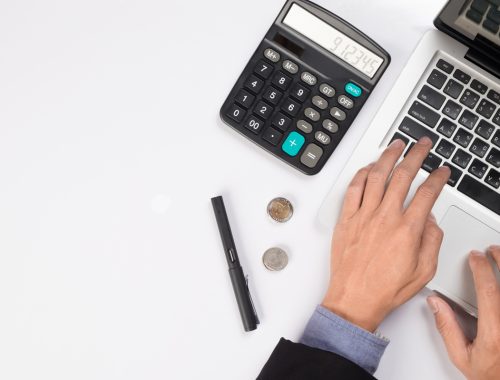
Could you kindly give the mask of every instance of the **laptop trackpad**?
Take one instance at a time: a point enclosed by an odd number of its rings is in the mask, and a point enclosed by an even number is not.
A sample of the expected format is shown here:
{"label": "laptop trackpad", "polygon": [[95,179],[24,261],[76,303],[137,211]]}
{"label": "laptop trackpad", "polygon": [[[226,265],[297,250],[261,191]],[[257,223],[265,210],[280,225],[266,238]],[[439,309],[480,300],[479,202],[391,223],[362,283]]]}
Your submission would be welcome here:
{"label": "laptop trackpad", "polygon": [[[493,244],[500,244],[500,232],[494,230],[483,223],[455,206],[451,206],[447,211],[440,223],[440,227],[444,230],[444,238],[440,253],[437,273],[433,281],[429,284],[429,288],[437,290],[441,292],[473,314],[476,314],[477,305],[472,274],[468,264],[468,255],[471,250],[476,250],[485,251],[487,247]],[[500,275],[496,264],[494,267],[498,279],[500,280]],[[469,306],[473,306],[472,310]]]}

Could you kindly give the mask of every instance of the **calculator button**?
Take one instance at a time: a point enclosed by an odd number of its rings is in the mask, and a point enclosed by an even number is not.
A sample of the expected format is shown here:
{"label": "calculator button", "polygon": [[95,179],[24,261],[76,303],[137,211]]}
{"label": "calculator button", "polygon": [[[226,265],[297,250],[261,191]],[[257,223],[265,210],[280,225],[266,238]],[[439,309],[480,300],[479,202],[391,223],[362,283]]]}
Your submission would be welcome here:
{"label": "calculator button", "polygon": [[240,90],[235,99],[236,102],[242,106],[248,109],[252,104],[255,99],[255,96],[254,96],[248,92],[242,89],[243,90]]}
{"label": "calculator button", "polygon": [[316,166],[319,160],[323,154],[323,152],[322,148],[321,148],[315,144],[310,143],[306,148],[301,156],[300,161],[306,166],[310,168],[312,168]]}
{"label": "calculator button", "polygon": [[326,134],[320,131],[317,131],[315,134],[315,139],[324,145],[328,145],[329,144],[331,140],[329,136]]}
{"label": "calculator button", "polygon": [[292,121],[289,117],[285,116],[283,113],[279,112],[275,116],[273,120],[272,125],[276,127],[282,131],[287,131]]}
{"label": "calculator button", "polygon": [[322,124],[323,128],[330,132],[331,133],[337,133],[339,128],[337,124],[331,120],[327,119],[325,119]]}
{"label": "calculator button", "polygon": [[278,104],[281,99],[283,94],[279,91],[273,88],[274,87],[269,87],[265,92],[263,96],[263,99],[275,106]]}
{"label": "calculator button", "polygon": [[255,93],[259,93],[262,89],[264,85],[264,81],[260,79],[254,75],[251,75],[246,82],[245,85],[246,88]]}
{"label": "calculator button", "polygon": [[255,133],[256,134],[258,134],[264,125],[264,121],[263,121],[258,118],[254,116],[250,116],[250,117],[245,124],[245,128]]}
{"label": "calculator button", "polygon": [[287,100],[286,99],[282,105],[282,108],[285,112],[293,117],[297,116],[297,115],[299,112],[301,107],[300,105],[289,98]]}
{"label": "calculator button", "polygon": [[290,85],[292,81],[292,79],[283,73],[281,72],[277,72],[274,76],[272,82],[272,83],[280,89],[284,91],[286,91]]}
{"label": "calculator button", "polygon": [[271,61],[275,63],[279,61],[280,59],[280,54],[274,50],[270,48],[269,48],[264,51],[264,56]]}
{"label": "calculator button", "polygon": [[265,120],[268,119],[273,112],[273,107],[262,101],[258,102],[254,110],[254,113],[261,117]]}
{"label": "calculator button", "polygon": [[321,84],[319,89],[322,94],[330,98],[332,98],[335,94],[335,90],[334,88],[327,84]]}
{"label": "calculator button", "polygon": [[235,104],[234,103],[226,114],[228,117],[239,123],[242,121],[246,113],[244,110]]}
{"label": "calculator button", "polygon": [[306,108],[304,112],[305,116],[311,120],[314,121],[318,121],[320,118],[320,113],[312,108]]}
{"label": "calculator button", "polygon": [[312,99],[312,103],[317,107],[322,110],[326,109],[328,106],[328,101],[323,98],[319,96],[314,96]]}
{"label": "calculator button", "polygon": [[331,116],[340,121],[341,121],[345,120],[346,116],[346,113],[338,108],[339,107],[333,107],[330,111]]}
{"label": "calculator button", "polygon": [[313,128],[311,124],[303,120],[299,120],[297,123],[297,128],[305,133],[311,133],[313,129]]}
{"label": "calculator button", "polygon": [[338,97],[338,103],[342,106],[347,109],[352,109],[354,105],[354,101],[346,96],[344,95],[342,95]]}
{"label": "calculator button", "polygon": [[257,65],[254,70],[254,73],[261,77],[265,79],[269,78],[273,70],[273,67],[269,64],[262,60],[257,64]]}
{"label": "calculator button", "polygon": [[276,146],[281,140],[283,136],[283,134],[275,129],[271,127],[268,127],[264,132],[262,136],[264,140],[270,143],[271,145]]}
{"label": "calculator button", "polygon": [[362,89],[357,85],[351,82],[348,82],[345,86],[344,88],[347,93],[352,96],[356,98],[356,97],[360,97],[362,94]]}
{"label": "calculator button", "polygon": [[296,156],[304,144],[305,140],[304,136],[303,136],[297,132],[293,131],[288,135],[288,136],[282,145],[282,150],[287,154],[293,157]]}
{"label": "calculator button", "polygon": [[303,72],[301,75],[301,80],[307,84],[311,86],[317,85],[316,84],[317,82],[317,78],[312,74],[308,72]]}
{"label": "calculator button", "polygon": [[296,83],[292,89],[290,95],[291,96],[297,100],[301,102],[305,101],[309,95],[310,91],[310,90],[298,83]]}
{"label": "calculator button", "polygon": [[299,69],[298,65],[289,60],[285,60],[282,65],[283,69],[287,71],[292,74],[296,74],[297,73]]}

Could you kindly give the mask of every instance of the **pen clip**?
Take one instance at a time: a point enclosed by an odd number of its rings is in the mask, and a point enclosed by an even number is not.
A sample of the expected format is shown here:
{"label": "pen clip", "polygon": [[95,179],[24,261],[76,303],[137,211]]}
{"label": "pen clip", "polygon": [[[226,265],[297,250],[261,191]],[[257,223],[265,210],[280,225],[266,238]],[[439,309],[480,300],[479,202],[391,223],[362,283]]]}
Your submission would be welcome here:
{"label": "pen clip", "polygon": [[245,277],[246,283],[246,287],[247,291],[252,307],[254,315],[256,320],[256,324],[260,324],[260,321],[257,314],[253,300],[250,293],[248,283],[249,285],[249,278],[247,274]]}

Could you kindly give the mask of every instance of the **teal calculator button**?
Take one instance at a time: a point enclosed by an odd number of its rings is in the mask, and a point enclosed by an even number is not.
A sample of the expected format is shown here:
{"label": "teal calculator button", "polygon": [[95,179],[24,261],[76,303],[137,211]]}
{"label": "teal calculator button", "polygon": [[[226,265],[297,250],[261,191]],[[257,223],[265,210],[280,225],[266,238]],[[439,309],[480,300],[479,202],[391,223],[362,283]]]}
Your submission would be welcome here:
{"label": "teal calculator button", "polygon": [[288,136],[282,145],[282,150],[289,155],[293,157],[297,155],[303,145],[304,145],[305,139],[302,135],[294,131],[288,135]]}
{"label": "teal calculator button", "polygon": [[362,92],[362,89],[358,86],[355,84],[351,82],[348,82],[345,86],[345,91],[349,94],[354,97],[358,97],[361,96]]}

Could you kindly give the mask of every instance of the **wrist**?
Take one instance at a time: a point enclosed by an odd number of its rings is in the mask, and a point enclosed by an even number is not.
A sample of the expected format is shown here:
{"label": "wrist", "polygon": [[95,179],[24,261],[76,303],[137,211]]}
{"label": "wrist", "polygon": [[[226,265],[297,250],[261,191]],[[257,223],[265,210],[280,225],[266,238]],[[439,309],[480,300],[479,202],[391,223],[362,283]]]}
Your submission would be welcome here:
{"label": "wrist", "polygon": [[369,306],[368,304],[359,302],[347,301],[343,301],[332,297],[326,296],[321,305],[335,314],[347,321],[363,329],[372,333],[375,332],[384,318],[385,314],[378,310]]}

